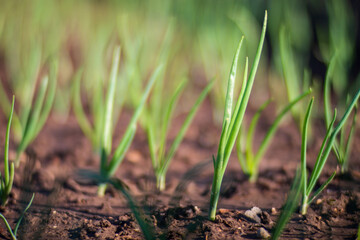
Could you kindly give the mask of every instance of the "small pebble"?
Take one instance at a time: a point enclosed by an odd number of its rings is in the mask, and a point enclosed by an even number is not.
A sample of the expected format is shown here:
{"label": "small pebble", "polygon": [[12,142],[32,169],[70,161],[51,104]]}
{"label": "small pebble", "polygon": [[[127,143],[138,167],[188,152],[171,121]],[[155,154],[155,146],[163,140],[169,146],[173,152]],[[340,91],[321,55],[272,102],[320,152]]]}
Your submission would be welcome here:
{"label": "small pebble", "polygon": [[277,214],[277,212],[276,208],[272,207],[274,208],[271,208],[271,212],[273,215]]}
{"label": "small pebble", "polygon": [[245,213],[245,216],[253,220],[257,223],[261,223],[261,218],[257,215],[260,215],[262,211],[261,210],[261,209],[257,207],[253,207],[251,210],[247,210]]}
{"label": "small pebble", "polygon": [[257,214],[261,214],[262,212],[263,211],[259,208],[255,206],[256,207],[254,207],[250,210]]}
{"label": "small pebble", "polygon": [[270,238],[270,234],[269,233],[265,228],[261,227],[262,228],[258,229],[257,233],[257,237],[264,239],[266,239]]}

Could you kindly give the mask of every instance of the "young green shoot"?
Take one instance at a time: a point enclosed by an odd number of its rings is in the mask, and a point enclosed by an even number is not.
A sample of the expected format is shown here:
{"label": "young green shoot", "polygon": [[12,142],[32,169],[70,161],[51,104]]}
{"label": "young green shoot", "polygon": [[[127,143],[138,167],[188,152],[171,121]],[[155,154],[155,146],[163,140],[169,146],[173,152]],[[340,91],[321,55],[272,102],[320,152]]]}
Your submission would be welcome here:
{"label": "young green shoot", "polygon": [[17,240],[17,237],[16,237],[18,229],[25,214],[30,207],[32,203],[35,196],[34,192],[28,204],[22,213],[15,226],[14,230],[11,229],[10,225],[6,219],[5,216],[0,213],[0,217],[4,222],[12,238],[12,240]]}
{"label": "young green shoot", "polygon": [[[35,103],[30,102],[21,108],[18,115],[14,110],[13,114],[12,112],[14,121],[16,125],[16,129],[21,132],[20,140],[16,152],[17,154],[15,162],[15,166],[19,166],[20,162],[20,157],[27,147],[37,136],[43,127],[50,113],[53,103],[55,97],[57,77],[57,61],[53,60],[50,63],[49,71],[49,75],[42,78],[38,91],[36,99],[33,99]],[[3,95],[1,99],[2,101],[3,109],[12,109],[7,106],[11,106],[9,100]],[[0,94],[4,92],[3,88],[0,83]],[[10,112],[5,111],[5,114],[9,114]]]}
{"label": "young green shoot", "polygon": [[[95,92],[91,92],[92,99],[89,99],[93,116],[93,125],[88,119],[83,108],[81,101],[81,78],[83,74],[83,69],[78,70],[74,77],[73,96],[73,100],[74,112],[80,127],[85,135],[91,142],[94,149],[97,153],[101,151],[101,145],[104,144],[111,148],[111,124],[114,120],[113,115],[116,85],[118,77],[118,71],[120,60],[120,47],[118,47],[114,50],[108,85],[106,100],[104,100],[102,84],[98,80],[95,84],[99,84],[94,87]],[[105,128],[105,121],[109,121],[113,121]]]}
{"label": "young green shoot", "polygon": [[243,37],[240,42],[234,57],[230,73],[225,101],[225,106],[222,130],[220,138],[217,156],[213,157],[214,171],[213,181],[211,193],[209,216],[209,220],[215,220],[217,206],[219,198],[221,185],[224,174],[234,145],[246,110],[252,88],[259,63],[264,41],[267,22],[267,10],[265,14],[262,31],[257,51],[252,68],[251,69],[249,77],[247,76],[248,60],[246,60],[243,82],[237,102],[233,110],[233,94],[234,89],[238,59],[243,40]]}
{"label": "young green shoot", "polygon": [[313,169],[311,175],[309,179],[307,178],[306,161],[307,135],[309,120],[314,99],[312,98],[308,106],[304,121],[302,135],[301,158],[301,170],[303,185],[302,202],[301,213],[305,215],[310,204],[322,191],[331,181],[335,177],[336,171],[313,193],[312,193],[326,162],[331,150],[333,147],[337,135],[341,130],[356,104],[360,95],[360,90],[359,90],[346,110],[343,116],[336,127],[333,130],[333,126],[336,118],[336,112],[335,110],[334,115],[327,129],[327,131],[320,149]]}
{"label": "young green shoot", "polygon": [[1,171],[0,174],[0,202],[1,206],[5,206],[7,202],[10,193],[12,189],[14,176],[14,165],[13,161],[9,166],[9,145],[10,131],[11,125],[14,109],[15,97],[13,96],[11,111],[10,113],[8,122],[7,127],[5,139],[4,161],[4,177],[1,176]]}
{"label": "young green shoot", "polygon": [[274,121],[265,135],[257,151],[254,153],[253,149],[254,135],[257,124],[260,116],[263,111],[270,102],[271,101],[266,101],[258,110],[253,117],[248,129],[246,136],[246,138],[241,138],[243,131],[240,131],[237,143],[237,153],[239,162],[244,172],[249,178],[250,182],[256,182],[258,175],[258,170],[260,162],[263,156],[268,148],[273,137],[277,129],[280,124],[282,119],[289,110],[296,104],[308,95],[312,91],[310,90],[295,99],[284,108],[279,114]]}
{"label": "young green shoot", "polygon": [[[167,134],[176,104],[179,97],[185,86],[186,82],[182,81],[170,99],[170,100],[164,107],[164,113],[159,121],[154,121],[153,113],[149,110],[145,120],[145,126],[148,138],[150,152],[152,163],[156,178],[156,185],[158,190],[163,191],[165,188],[165,180],[167,171],[172,159],[185,135],[185,134],[193,119],[198,109],[212,87],[214,81],[211,81],[202,92],[189,112],[168,151],[166,151]],[[163,103],[167,101],[159,101]]]}
{"label": "young green shoot", "polygon": [[[340,140],[336,139],[333,146],[333,151],[335,155],[341,170],[342,175],[348,171],[348,165],[351,148],[353,144],[353,139],[355,134],[357,122],[357,112],[358,106],[356,105],[354,109],[353,117],[351,121],[349,120],[341,130],[340,135]],[[324,105],[325,121],[328,126],[331,121],[331,103],[330,84],[330,80],[333,76],[335,66],[337,58],[335,54],[331,60],[328,68],[325,80],[324,89]],[[349,128],[348,134],[346,139],[346,133]]]}
{"label": "young green shoot", "polygon": [[280,215],[273,230],[271,238],[273,240],[275,240],[279,238],[284,228],[290,219],[295,210],[299,203],[303,186],[302,187],[303,181],[301,181],[301,170],[298,168],[287,198]]}
{"label": "young green shoot", "polygon": [[[119,144],[116,148],[114,153],[112,155],[112,141],[114,117],[114,111],[116,88],[120,58],[120,47],[117,47],[114,52],[108,88],[106,94],[105,99],[100,98],[99,101],[105,104],[96,112],[94,118],[94,125],[91,124],[86,115],[81,103],[80,92],[80,82],[81,70],[77,73],[74,90],[74,111],[80,126],[87,137],[94,143],[100,144],[100,173],[104,179],[112,177],[123,160],[127,151],[131,144],[136,131],[137,122],[152,88],[162,69],[162,65],[156,68],[151,77],[138,106],[137,107]],[[106,184],[100,184],[98,191],[98,196],[104,196],[106,188]]]}

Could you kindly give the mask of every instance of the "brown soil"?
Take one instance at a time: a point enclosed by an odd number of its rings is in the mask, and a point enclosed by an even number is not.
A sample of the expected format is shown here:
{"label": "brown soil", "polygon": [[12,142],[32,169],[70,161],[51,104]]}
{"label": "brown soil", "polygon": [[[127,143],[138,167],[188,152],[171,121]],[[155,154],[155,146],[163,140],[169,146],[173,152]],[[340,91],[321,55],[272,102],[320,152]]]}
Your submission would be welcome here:
{"label": "brown soil", "polygon": [[[211,118],[210,106],[207,101],[198,114],[173,160],[167,175],[167,186],[165,191],[160,193],[155,190],[154,181],[145,135],[139,130],[133,144],[124,161],[115,175],[125,183],[141,208],[148,223],[153,227],[157,238],[162,239],[251,239],[258,238],[257,233],[261,227],[271,232],[285,200],[300,158],[300,136],[294,124],[290,121],[284,123],[278,131],[273,142],[262,163],[258,182],[254,184],[249,183],[242,172],[234,153],[230,160],[223,183],[216,222],[207,220],[212,174],[211,156],[216,153],[220,129],[214,125]],[[100,162],[92,151],[90,143],[83,135],[74,117],[70,116],[69,120],[63,123],[50,119],[36,140],[30,147],[19,169],[17,169],[13,192],[9,203],[3,212],[12,226],[30,198],[32,191],[37,195],[19,230],[19,239],[142,239],[143,235],[123,196],[110,186],[104,199],[96,196],[97,186],[91,181],[86,181],[78,175],[80,169],[96,171]],[[351,160],[350,175],[343,177],[337,176],[315,203],[311,205],[306,216],[294,214],[281,237],[288,239],[355,239],[360,218],[360,158],[360,135],[357,134]],[[324,131],[320,125],[314,129],[314,139],[308,150],[309,168],[313,166],[311,162],[320,146]],[[272,111],[268,111],[262,120],[258,135],[259,139],[274,118]],[[322,183],[336,168],[336,161],[331,157],[328,162],[320,180]],[[118,142],[129,118],[129,114],[125,114],[120,120],[115,138]],[[245,212],[255,206],[261,209],[257,221],[246,217]],[[2,115],[0,133],[0,154],[2,154],[6,120]],[[10,239],[4,224],[0,223],[0,239]],[[175,122],[174,129],[183,118],[179,116]],[[12,141],[11,146],[13,153],[15,145]],[[171,133],[170,140],[177,134]]]}

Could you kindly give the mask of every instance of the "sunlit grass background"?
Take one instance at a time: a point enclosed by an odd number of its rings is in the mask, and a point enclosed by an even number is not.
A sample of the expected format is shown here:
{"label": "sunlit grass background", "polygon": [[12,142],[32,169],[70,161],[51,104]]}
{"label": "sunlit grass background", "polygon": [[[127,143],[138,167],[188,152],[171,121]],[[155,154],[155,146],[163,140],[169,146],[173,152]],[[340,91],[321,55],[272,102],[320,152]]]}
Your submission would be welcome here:
{"label": "sunlit grass background", "polygon": [[[269,26],[263,55],[255,84],[255,94],[258,93],[259,99],[250,103],[258,107],[269,97],[274,98],[280,107],[311,86],[320,94],[326,70],[332,56],[337,55],[336,69],[331,84],[332,92],[341,105],[345,105],[348,94],[352,94],[360,85],[357,55],[359,38],[359,3],[355,1],[285,1],[248,1],[184,0],[162,1],[158,0],[144,1],[88,1],[52,0],[10,1],[2,0],[0,11],[0,76],[3,87],[8,94],[12,93],[16,95],[18,105],[23,106],[31,100],[35,91],[36,82],[43,74],[47,62],[51,57],[59,60],[58,84],[54,107],[54,111],[60,119],[66,119],[71,110],[71,97],[72,79],[79,68],[83,69],[83,94],[91,100],[101,86],[106,85],[110,69],[112,52],[116,45],[120,45],[122,50],[117,102],[120,107],[124,101],[126,106],[131,108],[136,106],[146,79],[160,62],[165,64],[164,76],[166,88],[174,89],[185,78],[190,79],[186,93],[191,99],[193,86],[203,87],[211,78],[216,77],[215,86],[211,93],[215,121],[220,123],[229,68],[237,44],[241,36],[245,36],[244,46],[238,72],[242,73],[246,55],[251,62],[254,57],[260,34],[263,14],[267,8],[269,16]],[[2,93],[1,100],[2,110],[8,115],[10,103]],[[282,61],[286,63],[288,69],[283,69]],[[293,109],[295,119],[297,111],[302,111]],[[292,83],[284,83],[285,78]]]}

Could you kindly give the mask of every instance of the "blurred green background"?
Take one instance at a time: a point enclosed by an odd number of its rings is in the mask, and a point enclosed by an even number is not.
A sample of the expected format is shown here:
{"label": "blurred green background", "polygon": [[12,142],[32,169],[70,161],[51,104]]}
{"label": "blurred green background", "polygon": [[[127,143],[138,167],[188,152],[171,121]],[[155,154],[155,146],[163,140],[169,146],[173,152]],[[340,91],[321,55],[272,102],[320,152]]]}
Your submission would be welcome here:
{"label": "blurred green background", "polygon": [[[105,85],[108,78],[112,52],[116,45],[121,45],[122,52],[119,85],[118,103],[125,101],[126,106],[133,107],[137,102],[144,82],[160,61],[166,64],[165,83],[169,88],[175,87],[184,77],[190,79],[187,96],[194,99],[192,86],[203,87],[211,78],[216,77],[216,84],[210,97],[215,107],[214,117],[220,116],[230,67],[233,55],[241,35],[245,36],[245,49],[242,53],[239,71],[242,73],[246,55],[252,63],[260,33],[264,12],[268,10],[268,28],[265,47],[255,85],[255,93],[267,93],[254,105],[259,105],[270,96],[281,102],[286,99],[286,88],[283,79],[286,74],[297,82],[296,88],[300,91],[309,85],[321,90],[327,67],[332,56],[337,55],[336,70],[331,84],[334,95],[340,102],[344,102],[347,96],[360,87],[359,67],[359,1],[340,1],[336,0],[320,1],[280,0],[276,1],[226,0],[178,0],[166,1],[156,0],[144,1],[136,0],[122,1],[108,0],[104,1],[40,0],[2,0],[0,10],[0,77],[5,90],[8,94],[15,93],[19,105],[31,101],[36,82],[43,72],[46,61],[50,58],[59,58],[59,71],[57,92],[55,102],[55,112],[60,116],[67,116],[71,108],[71,96],[72,78],[81,67],[84,71],[83,80],[84,95],[90,97],[99,86]],[[289,72],[284,71],[281,56],[289,63]],[[309,79],[305,85],[303,78]],[[305,71],[308,77],[304,77]]]}

